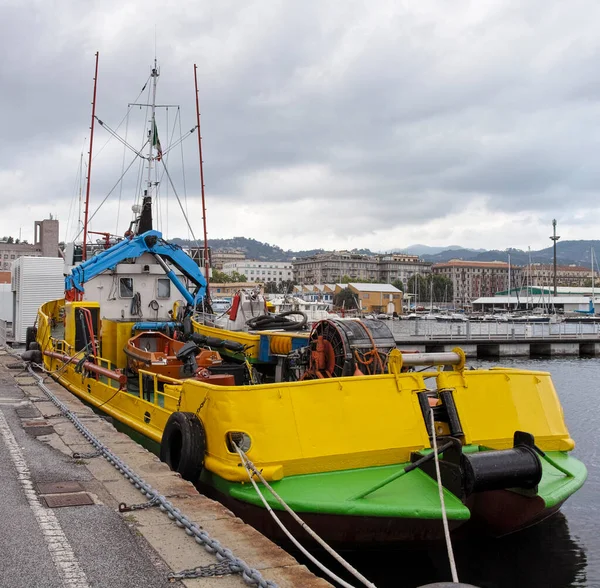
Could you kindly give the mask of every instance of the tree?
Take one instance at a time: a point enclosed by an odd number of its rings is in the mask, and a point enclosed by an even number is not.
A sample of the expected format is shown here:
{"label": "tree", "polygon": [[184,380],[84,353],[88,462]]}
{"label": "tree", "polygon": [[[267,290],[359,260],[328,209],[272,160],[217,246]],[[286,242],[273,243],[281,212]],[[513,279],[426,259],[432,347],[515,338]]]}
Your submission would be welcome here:
{"label": "tree", "polygon": [[237,271],[233,271],[229,276],[230,280],[228,281],[238,283],[243,283],[247,281],[247,276],[243,274],[238,273]]}
{"label": "tree", "polygon": [[291,294],[296,283],[294,280],[282,280],[282,281],[278,283],[278,292],[282,294]]}
{"label": "tree", "polygon": [[391,285],[395,287],[399,290],[403,292],[404,292],[404,286],[402,282],[399,278],[398,278],[393,281],[392,281]]}
{"label": "tree", "polygon": [[214,269],[213,270],[212,275],[211,282],[216,283],[243,283],[247,281],[247,277],[243,274],[239,274],[239,273],[235,271],[230,274]]}
{"label": "tree", "polygon": [[229,275],[221,271],[214,269],[213,269],[212,273],[211,282],[214,283],[225,283],[230,281],[229,279]]}
{"label": "tree", "polygon": [[349,309],[357,309],[358,305],[355,294],[348,286],[333,296],[333,303],[335,307]]}
{"label": "tree", "polygon": [[425,276],[418,274],[410,277],[407,283],[407,288],[406,292],[415,295],[415,301],[426,303],[431,301],[440,303],[451,301],[453,296],[453,287],[452,280],[444,276],[436,274],[429,274]]}
{"label": "tree", "polygon": [[272,294],[279,293],[278,286],[279,285],[275,282],[271,281],[264,283],[264,292],[267,294]]}

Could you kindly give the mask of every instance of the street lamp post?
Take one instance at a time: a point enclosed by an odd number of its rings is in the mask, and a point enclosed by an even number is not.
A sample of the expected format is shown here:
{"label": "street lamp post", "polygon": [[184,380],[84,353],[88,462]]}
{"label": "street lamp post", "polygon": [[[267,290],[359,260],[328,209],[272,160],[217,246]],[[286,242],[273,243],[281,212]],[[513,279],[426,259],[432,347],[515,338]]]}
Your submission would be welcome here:
{"label": "street lamp post", "polygon": [[561,237],[556,235],[556,226],[557,222],[554,218],[552,222],[553,228],[553,234],[550,238],[553,242],[553,284],[554,296],[557,297],[557,242]]}

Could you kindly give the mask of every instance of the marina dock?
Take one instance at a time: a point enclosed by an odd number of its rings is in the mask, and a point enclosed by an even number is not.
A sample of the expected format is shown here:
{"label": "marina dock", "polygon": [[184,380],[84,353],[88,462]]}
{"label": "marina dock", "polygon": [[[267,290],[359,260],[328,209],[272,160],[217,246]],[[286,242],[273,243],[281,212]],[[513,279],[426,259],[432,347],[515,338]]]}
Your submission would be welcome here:
{"label": "marina dock", "polygon": [[392,323],[392,329],[397,346],[401,351],[438,352],[450,351],[459,346],[469,358],[489,359],[508,357],[542,357],[546,358],[570,356],[579,357],[600,357],[600,338],[599,325],[595,324],[570,323],[550,324],[528,323],[506,323],[502,324],[492,323],[466,322],[441,324],[429,321],[406,321],[402,323]]}
{"label": "marina dock", "polygon": [[[0,511],[2,518],[0,574],[4,584],[16,587],[43,586],[47,588],[100,586],[158,588],[174,586],[235,588],[249,585],[239,573],[231,573],[204,547],[156,505],[150,505],[132,478],[128,480],[91,445],[76,427],[36,384],[36,380],[16,357],[0,349],[0,482],[4,491]],[[285,587],[326,588],[330,583],[313,575],[307,568],[218,503],[200,494],[193,485],[172,471],[154,455],[114,428],[108,420],[99,416],[47,376],[43,383],[63,405],[116,456],[202,531],[225,547],[273,586]],[[203,577],[182,578],[176,573],[195,568]]]}

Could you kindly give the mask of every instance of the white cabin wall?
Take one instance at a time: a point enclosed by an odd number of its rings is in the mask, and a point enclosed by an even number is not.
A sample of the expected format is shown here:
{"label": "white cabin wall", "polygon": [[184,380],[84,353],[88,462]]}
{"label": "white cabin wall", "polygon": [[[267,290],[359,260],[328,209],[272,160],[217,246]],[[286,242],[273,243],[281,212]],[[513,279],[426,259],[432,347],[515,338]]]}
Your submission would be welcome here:
{"label": "white cabin wall", "polygon": [[[96,301],[101,304],[101,318],[144,320],[144,321],[165,320],[170,318],[169,312],[173,307],[174,301],[181,301],[185,303],[183,297],[172,282],[170,282],[170,298],[158,298],[157,285],[159,279],[168,279],[163,269],[150,254],[143,254],[134,264],[122,263],[117,266],[115,271],[108,271],[88,281],[85,285],[84,300]],[[119,291],[119,278],[131,277],[133,281],[133,291],[140,293],[142,317],[131,315],[132,298],[121,298]],[[185,277],[173,266],[174,273],[185,285]],[[155,299],[159,306],[158,312],[152,310],[149,305]]]}

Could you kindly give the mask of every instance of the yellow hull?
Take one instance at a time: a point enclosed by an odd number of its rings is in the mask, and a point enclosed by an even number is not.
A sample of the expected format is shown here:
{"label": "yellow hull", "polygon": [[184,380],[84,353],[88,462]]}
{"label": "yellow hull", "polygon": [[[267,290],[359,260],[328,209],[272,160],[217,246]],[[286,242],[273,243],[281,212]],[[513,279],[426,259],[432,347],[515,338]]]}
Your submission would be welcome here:
{"label": "yellow hull", "polygon": [[[247,454],[268,480],[277,480],[294,475],[398,464],[409,461],[411,452],[429,448],[429,440],[417,394],[427,389],[452,390],[467,445],[479,445],[494,449],[512,448],[514,431],[526,431],[534,434],[537,446],[546,451],[570,451],[574,446],[566,427],[558,397],[548,373],[509,369],[465,370],[459,365],[454,371],[415,372],[267,384],[252,386],[215,386],[194,380],[160,382],[157,375],[142,371],[138,374],[140,385],[138,394],[119,389],[115,383],[77,373],[75,364],[44,356],[45,366],[57,380],[78,396],[159,444],[170,413],[177,411],[196,413],[205,426],[207,448],[205,468],[226,480],[241,482],[247,480],[244,469],[239,467],[239,458],[228,445],[230,433],[245,433],[252,442]],[[43,306],[38,316],[38,339],[41,349],[72,354],[75,333],[73,308],[86,303],[55,301]],[[52,337],[52,322],[65,315],[64,340]],[[102,348],[114,348],[114,342],[105,341],[103,328]],[[108,361],[97,358],[97,362],[111,365]],[[144,381],[149,382],[144,396]]]}

